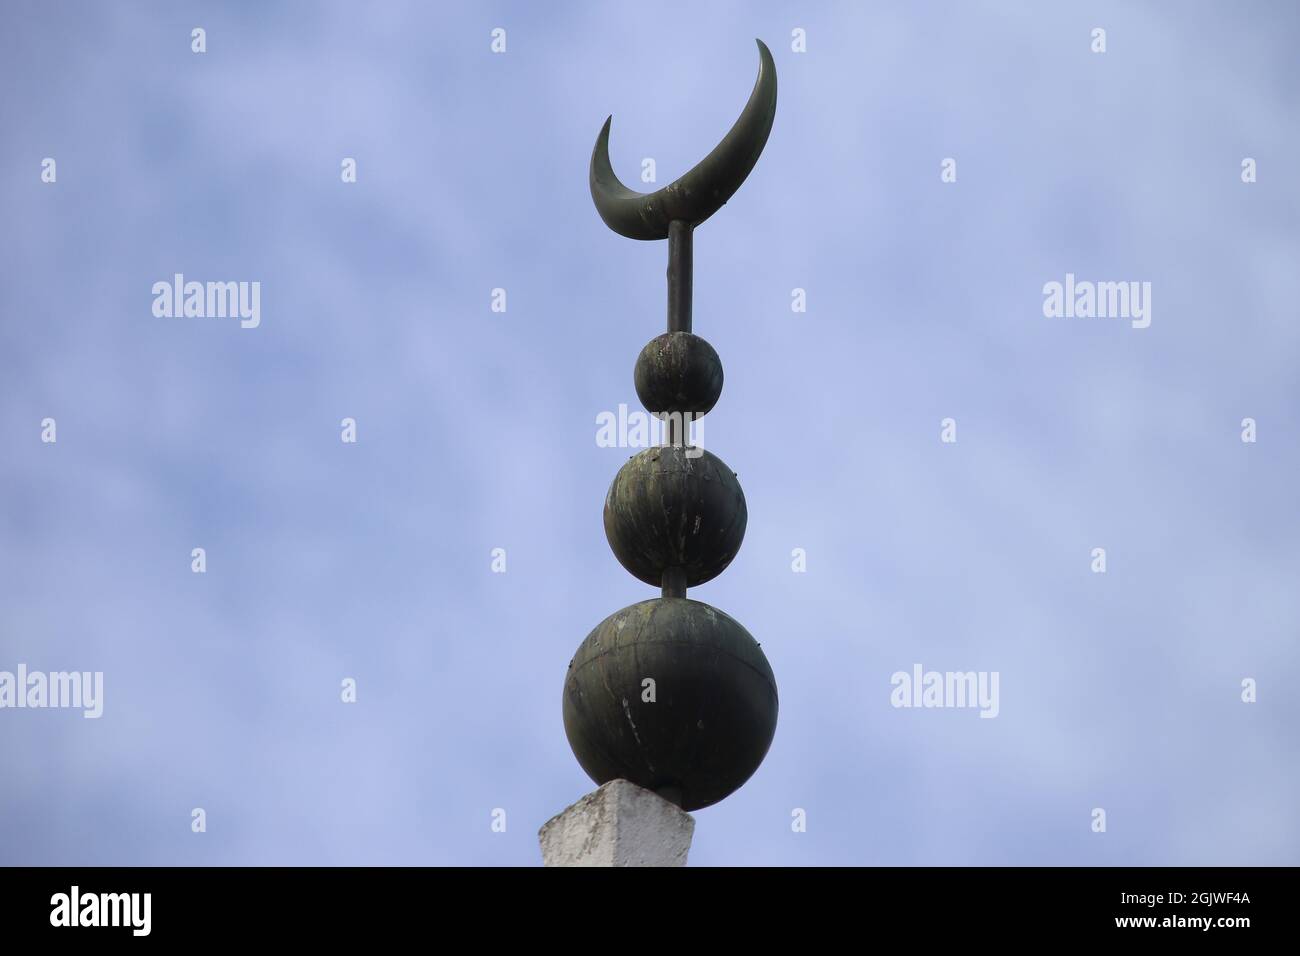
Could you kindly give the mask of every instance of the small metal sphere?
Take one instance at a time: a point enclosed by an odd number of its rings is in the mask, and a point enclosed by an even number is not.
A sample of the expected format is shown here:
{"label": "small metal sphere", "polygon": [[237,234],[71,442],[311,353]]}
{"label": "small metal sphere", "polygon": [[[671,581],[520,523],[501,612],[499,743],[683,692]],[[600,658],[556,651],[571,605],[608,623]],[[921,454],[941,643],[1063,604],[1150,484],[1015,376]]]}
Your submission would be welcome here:
{"label": "small metal sphere", "polygon": [[662,585],[664,570],[674,567],[683,569],[688,587],[709,581],[725,569],[741,547],[747,522],[747,509],[743,493],[733,472],[717,457],[700,448],[661,446],[644,450],[624,464],[611,484],[604,506],[604,525],[608,543],[622,566],[640,580],[657,587]]}
{"label": "small metal sphere", "polygon": [[711,410],[719,399],[723,385],[723,368],[718,354],[706,340],[689,332],[667,332],[651,340],[643,349],[637,359],[634,371],[634,382],[639,399],[648,411],[660,417],[665,413],[688,413],[695,416],[701,416]]}
{"label": "small metal sphere", "polygon": [[569,666],[563,694],[563,717],[566,734],[579,764],[597,785],[619,778],[660,793],[689,811],[715,804],[739,788],[761,764],[773,739],[778,715],[778,695],[773,673],[759,646],[740,623],[707,604],[683,598],[657,598],[632,605],[604,619],[583,642]]}

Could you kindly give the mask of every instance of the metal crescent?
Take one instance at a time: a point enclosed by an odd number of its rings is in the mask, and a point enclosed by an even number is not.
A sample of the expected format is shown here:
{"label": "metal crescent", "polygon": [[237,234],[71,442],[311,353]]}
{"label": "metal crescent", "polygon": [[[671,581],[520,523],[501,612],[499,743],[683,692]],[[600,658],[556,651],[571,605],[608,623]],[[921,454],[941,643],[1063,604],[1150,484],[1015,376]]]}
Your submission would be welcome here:
{"label": "metal crescent", "polygon": [[777,76],[772,55],[762,40],[756,40],[760,57],[759,72],[749,100],[732,128],[708,156],[676,181],[650,194],[639,193],[625,187],[614,173],[609,158],[608,143],[612,114],[606,121],[595,143],[590,164],[590,191],[598,213],[610,229],[631,239],[652,240],[667,238],[670,221],[683,219],[693,227],[707,220],[730,199],[751,172],[766,143],[774,120],[777,96]]}

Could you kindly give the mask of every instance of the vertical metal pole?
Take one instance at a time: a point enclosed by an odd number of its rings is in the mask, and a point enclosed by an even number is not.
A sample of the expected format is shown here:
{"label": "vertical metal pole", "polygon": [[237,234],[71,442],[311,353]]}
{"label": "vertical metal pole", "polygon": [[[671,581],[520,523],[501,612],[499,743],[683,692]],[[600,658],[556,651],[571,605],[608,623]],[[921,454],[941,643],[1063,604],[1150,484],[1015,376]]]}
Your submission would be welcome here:
{"label": "vertical metal pole", "polygon": [[685,220],[674,220],[669,224],[668,237],[668,266],[667,270],[668,300],[667,331],[672,332],[692,332],[692,279],[693,265],[692,261],[693,227]]}
{"label": "vertical metal pole", "polygon": [[661,593],[663,598],[676,597],[685,598],[687,589],[685,569],[679,567],[670,567],[663,570]]}
{"label": "vertical metal pole", "polygon": [[[674,220],[669,224],[667,277],[668,299],[667,332],[689,332],[692,326],[692,310],[693,230],[690,224],[682,220]],[[686,580],[684,568],[670,567],[663,571],[661,593],[664,598],[686,596]],[[680,417],[670,416],[664,422],[667,445],[685,445],[685,435],[679,434],[682,423]],[[680,793],[674,802],[680,803]],[[665,795],[666,799],[673,800],[672,796]]]}
{"label": "vertical metal pole", "polygon": [[[672,220],[668,228],[668,251],[667,284],[668,295],[667,332],[692,332],[693,254],[693,227],[686,220]],[[685,446],[687,438],[680,420],[675,421],[671,418],[665,421],[666,444],[670,446]]]}

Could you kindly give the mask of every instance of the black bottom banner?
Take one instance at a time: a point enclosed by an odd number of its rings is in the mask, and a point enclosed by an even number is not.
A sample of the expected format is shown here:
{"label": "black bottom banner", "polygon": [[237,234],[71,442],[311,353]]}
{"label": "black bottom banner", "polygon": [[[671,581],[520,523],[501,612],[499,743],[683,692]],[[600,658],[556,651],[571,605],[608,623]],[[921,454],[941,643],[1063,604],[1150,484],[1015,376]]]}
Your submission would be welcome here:
{"label": "black bottom banner", "polygon": [[402,941],[415,931],[471,929],[493,944],[514,932],[540,945],[606,938],[600,930],[665,939],[736,938],[787,928],[813,938],[846,931],[864,942],[867,934],[923,931],[924,940],[1070,939],[1101,936],[1183,944],[1194,938],[1230,945],[1260,931],[1272,937],[1290,920],[1283,912],[1295,872],[1283,869],[683,869],[670,872],[517,869],[1,868],[0,916],[6,939],[66,936],[79,944],[144,939],[213,943],[284,938],[297,942]]}

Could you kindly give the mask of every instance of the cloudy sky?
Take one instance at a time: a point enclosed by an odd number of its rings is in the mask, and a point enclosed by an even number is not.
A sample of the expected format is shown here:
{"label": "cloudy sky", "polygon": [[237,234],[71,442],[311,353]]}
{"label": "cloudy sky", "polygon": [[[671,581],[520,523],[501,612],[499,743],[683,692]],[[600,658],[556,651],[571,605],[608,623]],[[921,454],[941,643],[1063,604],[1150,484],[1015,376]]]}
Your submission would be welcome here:
{"label": "cloudy sky", "polygon": [[[629,450],[596,446],[596,415],[637,403],[630,372],[640,347],[663,329],[665,244],[619,238],[596,217],[585,180],[592,142],[610,112],[613,166],[633,186],[647,156],[664,185],[705,156],[739,113],[756,75],[755,36],[771,45],[781,82],[777,118],[763,158],[734,200],[695,234],[695,329],[720,352],[727,379],[705,443],[737,472],[749,502],[749,535],[730,569],[691,594],[733,615],[761,642],[779,682],[781,718],[768,759],[740,792],[698,814],[692,864],[1299,864],[1300,398],[1299,13],[1274,3],[761,3],[117,4],[8,2],[0,31],[0,670],[103,671],[103,717],[56,709],[0,709],[0,862],[72,864],[538,864],[537,827],[593,787],[568,750],[560,694],[570,656],[601,618],[655,593],[617,565],[600,526],[604,493]],[[154,316],[152,286],[179,273],[194,280],[261,282],[261,322]],[[891,674],[923,669],[999,673],[999,713],[891,707]],[[1150,322],[1043,316],[1044,284],[1077,279],[1151,283]],[[492,549],[506,549],[507,573],[492,573]]]}

